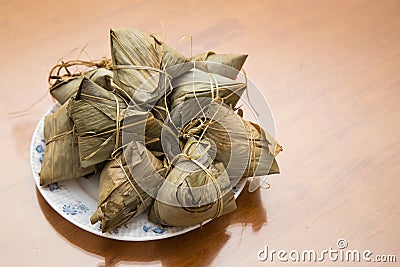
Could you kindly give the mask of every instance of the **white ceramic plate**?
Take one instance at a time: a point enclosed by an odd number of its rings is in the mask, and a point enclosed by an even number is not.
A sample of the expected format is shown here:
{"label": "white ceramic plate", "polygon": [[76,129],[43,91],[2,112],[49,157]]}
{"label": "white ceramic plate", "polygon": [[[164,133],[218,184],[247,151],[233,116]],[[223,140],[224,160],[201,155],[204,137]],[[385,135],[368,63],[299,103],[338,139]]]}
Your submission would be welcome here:
{"label": "white ceramic plate", "polygon": [[[163,227],[150,222],[145,214],[136,217],[126,224],[118,228],[111,232],[102,233],[101,228],[101,223],[97,223],[93,225],[90,222],[90,217],[97,207],[97,193],[99,177],[94,177],[90,179],[81,178],[73,180],[59,182],[43,187],[39,185],[39,174],[44,154],[45,144],[43,132],[44,120],[44,115],[39,122],[33,134],[30,151],[30,162],[35,182],[40,192],[49,205],[63,217],[72,223],[81,228],[97,235],[113,239],[129,241],[144,241],[161,239],[183,234],[199,227],[199,225],[188,227]],[[236,199],[245,186],[246,180],[242,179],[233,189]],[[45,116],[55,111],[59,105],[56,105],[46,112]]]}

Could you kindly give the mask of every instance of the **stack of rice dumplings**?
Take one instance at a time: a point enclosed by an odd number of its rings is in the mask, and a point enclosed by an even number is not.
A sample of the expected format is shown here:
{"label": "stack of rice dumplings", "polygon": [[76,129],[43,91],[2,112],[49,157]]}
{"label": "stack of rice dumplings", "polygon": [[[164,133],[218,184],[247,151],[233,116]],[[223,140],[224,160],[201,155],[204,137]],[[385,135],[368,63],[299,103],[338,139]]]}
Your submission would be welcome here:
{"label": "stack of rice dumplings", "polygon": [[92,225],[101,221],[103,232],[110,231],[126,223],[139,214],[147,213],[150,221],[165,226],[189,226],[198,224],[234,211],[236,204],[232,189],[241,178],[279,173],[279,169],[275,158],[281,149],[277,141],[257,124],[243,119],[236,106],[247,85],[235,80],[248,55],[205,53],[188,58],[170,47],[153,34],[130,29],[114,29],[110,31],[111,46],[111,64],[94,66],[74,76],[69,71],[63,76],[56,77],[50,89],[51,95],[60,103],[60,107],[51,115],[46,116],[44,124],[45,152],[40,174],[40,182],[42,186],[65,180],[90,177],[99,172],[98,207],[90,218]]}

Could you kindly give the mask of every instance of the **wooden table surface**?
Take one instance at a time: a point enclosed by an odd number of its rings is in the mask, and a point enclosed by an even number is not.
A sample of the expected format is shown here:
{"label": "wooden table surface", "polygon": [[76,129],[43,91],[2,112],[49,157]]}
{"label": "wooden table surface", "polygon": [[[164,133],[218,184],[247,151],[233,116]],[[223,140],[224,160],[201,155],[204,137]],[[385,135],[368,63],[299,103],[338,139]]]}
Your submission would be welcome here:
{"label": "wooden table surface", "polygon": [[[209,1],[107,1],[2,1],[0,10],[1,62],[0,100],[1,142],[0,167],[2,176],[0,190],[1,266],[109,266],[122,265],[189,266],[264,266],[272,263],[258,261],[257,253],[267,245],[269,249],[297,250],[337,248],[336,243],[339,238],[347,239],[349,249],[370,250],[375,254],[395,254],[400,262],[400,138],[400,1]],[[47,204],[35,187],[29,163],[29,147],[33,130],[42,115],[54,103],[47,93],[47,73],[60,57],[68,56],[72,49],[85,47],[93,58],[109,56],[109,41],[108,32],[110,27],[131,27],[159,33],[172,46],[179,46],[184,53],[190,53],[188,42],[178,40],[183,36],[193,35],[193,54],[207,50],[250,54],[245,66],[248,75],[261,89],[269,101],[275,120],[278,139],[285,149],[278,157],[282,174],[267,178],[272,188],[251,193],[245,192],[238,198],[238,210],[189,233],[169,239],[147,242],[121,242],[95,236],[66,221]],[[332,265],[332,261],[326,260],[312,266]],[[393,266],[397,264],[374,263],[373,266]],[[305,262],[295,266],[311,266]],[[349,266],[348,262],[334,265]]]}

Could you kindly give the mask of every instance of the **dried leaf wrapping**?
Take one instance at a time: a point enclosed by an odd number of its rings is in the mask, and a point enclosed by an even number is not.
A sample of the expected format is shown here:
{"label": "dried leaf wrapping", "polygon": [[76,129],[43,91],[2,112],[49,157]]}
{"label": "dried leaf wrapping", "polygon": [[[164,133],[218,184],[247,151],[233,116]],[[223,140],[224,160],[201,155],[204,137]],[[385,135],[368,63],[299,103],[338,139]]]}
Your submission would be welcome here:
{"label": "dried leaf wrapping", "polygon": [[216,159],[224,164],[231,179],[238,179],[242,177],[247,177],[265,175],[275,173],[279,173],[279,168],[275,159],[276,155],[281,151],[281,147],[275,139],[267,132],[258,125],[252,122],[244,120],[229,108],[212,103],[209,108],[208,112],[212,114],[216,113],[215,121],[208,126],[205,136],[213,140],[217,147]]}
{"label": "dried leaf wrapping", "polygon": [[129,95],[132,100],[144,109],[151,109],[158,100],[169,90],[170,78],[180,75],[190,69],[191,67],[185,64],[189,59],[166,44],[158,39],[152,34],[129,29],[116,29],[110,31],[111,39],[111,50],[114,67],[114,80],[117,85]]}
{"label": "dried leaf wrapping", "polygon": [[58,81],[49,89],[51,94],[59,103],[63,104],[68,101],[71,97],[75,96],[79,88],[82,81],[83,77],[86,77],[101,87],[108,90],[113,90],[112,81],[112,75],[113,75],[112,71],[104,68],[96,68],[85,73],[78,77],[74,76],[67,79]]}
{"label": "dried leaf wrapping", "polygon": [[167,70],[174,66],[178,65],[180,65],[175,68],[173,68],[174,72],[171,71],[170,75],[171,74],[173,73],[172,77],[180,76],[179,75],[179,74],[184,72],[190,69],[185,68],[181,68],[186,64],[183,64],[189,62],[189,58],[186,57],[182,54],[169,46],[164,42],[160,41],[157,42],[161,43],[162,49],[162,58],[160,68],[162,70]]}
{"label": "dried leaf wrapping", "polygon": [[[157,197],[153,204],[149,213],[149,220],[162,225],[171,226],[189,226],[203,223],[208,220],[231,212],[236,209],[236,204],[229,179],[222,163],[217,162],[211,163],[212,159],[206,159],[201,162],[186,157],[180,160],[170,172],[158,192]],[[193,155],[199,154],[206,155],[203,150],[198,147]],[[184,150],[189,150],[195,143],[188,141]]]}
{"label": "dried leaf wrapping", "polygon": [[54,113],[45,117],[44,126],[44,137],[46,144],[43,160],[40,173],[40,185],[45,185],[59,181],[73,179],[96,172],[94,167],[85,168],[81,167],[79,156],[79,151],[75,133],[73,121],[69,117],[66,109],[68,102],[57,109]]}
{"label": "dried leaf wrapping", "polygon": [[153,140],[159,138],[159,134],[161,125],[155,122],[151,113],[144,111],[136,110],[134,107],[128,106],[124,99],[112,92],[106,90],[93,83],[89,79],[84,78],[77,94],[77,97],[70,102],[69,109],[70,115],[76,126],[76,130],[78,134],[78,141],[81,165],[85,167],[91,166],[106,160],[110,159],[112,153],[120,147],[122,143],[122,131],[128,140],[145,141],[145,132],[147,129],[146,139]]}
{"label": "dried leaf wrapping", "polygon": [[148,151],[144,145],[139,142],[130,142],[125,149],[116,159],[109,161],[101,173],[98,194],[98,208],[91,217],[92,225],[98,221],[102,222],[102,231],[105,232],[112,230],[118,227],[147,210],[154,199],[150,195],[155,195],[164,178],[166,169],[164,167],[162,162],[156,158]]}
{"label": "dried leaf wrapping", "polygon": [[[247,59],[247,55],[241,54],[216,54],[210,51],[208,52],[196,55],[191,58],[192,61],[196,61],[196,68],[205,71],[205,72],[219,74],[219,75],[233,79],[235,79]],[[218,64],[211,64],[213,63],[220,63]]]}
{"label": "dried leaf wrapping", "polygon": [[171,105],[171,109],[173,109],[187,100],[195,98],[210,98],[214,99],[218,97],[222,99],[225,104],[235,106],[246,88],[246,84],[235,81],[217,74],[207,73],[196,69],[194,69],[174,79],[172,84],[173,88],[169,98]]}
{"label": "dried leaf wrapping", "polygon": [[152,34],[129,29],[114,29],[110,31],[112,61],[114,65],[114,82],[121,88],[137,103],[142,106],[151,105],[156,102],[163,92],[158,89],[162,56],[162,47],[160,43]]}

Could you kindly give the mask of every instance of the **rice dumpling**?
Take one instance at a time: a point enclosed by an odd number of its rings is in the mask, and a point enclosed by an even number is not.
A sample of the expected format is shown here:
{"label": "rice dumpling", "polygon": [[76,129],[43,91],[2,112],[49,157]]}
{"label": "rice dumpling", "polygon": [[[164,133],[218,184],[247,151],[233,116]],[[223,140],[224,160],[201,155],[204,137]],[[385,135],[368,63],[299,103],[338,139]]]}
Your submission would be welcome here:
{"label": "rice dumpling", "polygon": [[152,196],[155,196],[159,187],[164,179],[166,169],[161,161],[152,155],[141,142],[130,142],[119,156],[108,162],[101,173],[98,191],[98,208],[90,218],[92,225],[98,221],[102,222],[102,232],[106,232],[115,229],[133,218],[146,211],[151,204],[153,200]]}
{"label": "rice dumpling", "polygon": [[279,168],[275,159],[276,155],[281,151],[281,147],[275,139],[259,125],[250,121],[246,121],[239,116],[232,110],[225,106],[221,106],[214,102],[210,104],[208,112],[211,114],[215,114],[214,119],[208,126],[206,131],[205,136],[213,140],[217,147],[216,160],[222,162],[226,168],[230,178],[236,181],[242,177],[248,177],[264,175],[275,173],[279,173]]}
{"label": "rice dumpling", "polygon": [[218,162],[212,162],[203,143],[198,143],[196,139],[192,138],[186,143],[183,155],[169,173],[165,181],[160,188],[149,213],[149,218],[152,222],[167,226],[189,226],[203,223],[210,219],[232,212],[236,209],[236,204],[230,182],[228,176],[222,163]]}
{"label": "rice dumpling", "polygon": [[46,144],[43,160],[40,173],[40,185],[45,185],[60,181],[78,178],[85,175],[89,175],[95,173],[95,167],[93,166],[87,168],[81,167],[79,156],[79,150],[77,140],[77,136],[75,131],[73,122],[68,115],[67,109],[68,103],[67,101],[63,106],[59,107],[54,113],[45,117],[44,126],[44,137]]}
{"label": "rice dumpling", "polygon": [[81,165],[85,167],[92,166],[103,161],[110,159],[112,153],[121,147],[122,143],[122,131],[127,141],[141,141],[145,143],[146,139],[152,142],[157,142],[161,131],[161,127],[149,112],[138,110],[134,107],[128,105],[125,100],[116,93],[105,90],[91,81],[87,78],[83,78],[82,82],[75,98],[70,101],[69,108],[69,113],[76,126],[78,137],[80,159]]}

